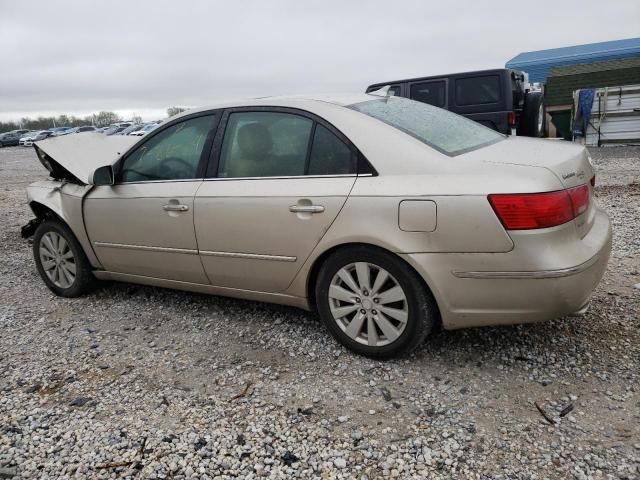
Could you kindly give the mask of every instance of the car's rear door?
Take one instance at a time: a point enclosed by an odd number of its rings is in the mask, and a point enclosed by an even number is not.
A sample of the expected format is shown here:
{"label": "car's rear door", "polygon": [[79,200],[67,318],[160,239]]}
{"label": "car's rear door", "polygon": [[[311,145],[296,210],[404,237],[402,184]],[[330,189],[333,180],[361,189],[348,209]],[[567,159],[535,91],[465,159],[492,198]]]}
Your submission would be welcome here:
{"label": "car's rear door", "polygon": [[344,204],[356,178],[357,151],[335,128],[313,115],[298,110],[278,108],[243,108],[228,110],[223,116],[214,145],[214,152],[207,178],[197,192],[195,202],[195,228],[201,259],[208,277],[214,286],[270,292],[278,292],[286,289],[304,262],[335,219]]}
{"label": "car's rear door", "polygon": [[199,258],[194,228],[194,196],[201,184],[213,140],[215,127],[221,114],[213,112],[205,115],[192,116],[170,124],[152,135],[123,158],[116,167],[116,185],[95,187],[86,197],[83,208],[86,228],[94,250],[103,267],[111,272],[196,283],[208,284],[208,280]]}

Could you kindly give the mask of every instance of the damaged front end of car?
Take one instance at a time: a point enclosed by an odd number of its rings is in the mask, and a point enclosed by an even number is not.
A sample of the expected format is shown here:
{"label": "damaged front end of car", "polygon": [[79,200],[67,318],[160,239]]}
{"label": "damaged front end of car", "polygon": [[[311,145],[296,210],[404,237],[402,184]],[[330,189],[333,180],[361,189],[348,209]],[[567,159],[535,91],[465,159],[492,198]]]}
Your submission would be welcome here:
{"label": "damaged front end of car", "polygon": [[32,183],[27,188],[27,203],[36,217],[21,227],[22,238],[29,238],[34,234],[39,224],[50,218],[55,218],[65,223],[72,231],[82,246],[91,264],[96,268],[100,264],[95,256],[84,227],[82,205],[84,197],[94,186],[94,172],[107,168],[111,171],[112,167],[127,150],[139,140],[125,137],[116,138],[104,136],[100,134],[84,134],[52,138],[45,141],[35,143],[34,148],[39,160],[49,173],[49,178]]}

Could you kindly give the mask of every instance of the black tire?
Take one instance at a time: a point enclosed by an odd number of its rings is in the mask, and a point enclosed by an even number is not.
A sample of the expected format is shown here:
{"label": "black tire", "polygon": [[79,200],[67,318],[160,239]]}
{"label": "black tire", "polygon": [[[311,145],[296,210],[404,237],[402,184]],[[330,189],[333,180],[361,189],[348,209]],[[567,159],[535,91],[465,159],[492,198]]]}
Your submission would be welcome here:
{"label": "black tire", "polygon": [[521,117],[520,126],[518,134],[531,137],[543,137],[545,132],[545,116],[546,116],[543,96],[541,92],[531,92],[526,95],[525,99],[524,108]]}
{"label": "black tire", "polygon": [[[384,359],[411,352],[421,344],[439,321],[439,313],[435,300],[421,277],[400,259],[380,249],[364,246],[355,246],[342,249],[330,255],[324,262],[319,271],[315,289],[315,302],[319,315],[331,334],[342,344],[354,352],[373,358]],[[402,289],[406,297],[407,321],[402,333],[393,342],[380,346],[370,346],[359,342],[345,333],[331,312],[329,293],[332,281],[339,270],[357,262],[365,262],[386,270]]]}
{"label": "black tire", "polygon": [[[67,297],[77,297],[88,291],[95,286],[96,280],[93,275],[91,266],[82,248],[76,238],[67,225],[56,219],[47,219],[38,225],[34,234],[33,249],[34,258],[38,272],[48,288],[58,296]],[[66,287],[55,284],[48,276],[42,263],[40,252],[41,244],[45,235],[50,232],[52,232],[64,238],[68,245],[69,249],[73,255],[73,263],[75,263],[75,277],[72,283]]]}

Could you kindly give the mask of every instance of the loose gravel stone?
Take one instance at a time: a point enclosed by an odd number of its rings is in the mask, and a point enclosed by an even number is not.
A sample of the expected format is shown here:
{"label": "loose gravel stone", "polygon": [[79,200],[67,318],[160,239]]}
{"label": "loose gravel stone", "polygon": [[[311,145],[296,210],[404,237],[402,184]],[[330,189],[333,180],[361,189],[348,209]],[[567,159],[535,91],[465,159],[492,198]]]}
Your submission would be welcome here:
{"label": "loose gravel stone", "polygon": [[[126,284],[102,283],[96,291],[76,299],[57,298],[44,286],[33,264],[30,242],[20,238],[20,227],[32,217],[25,203],[25,186],[46,176],[31,148],[0,148],[0,434],[0,478],[53,478],[344,479],[356,478],[541,480],[546,479],[640,479],[640,296],[636,287],[640,280],[640,148],[605,148],[591,151],[597,169],[596,201],[607,210],[614,224],[613,250],[608,271],[594,294],[590,310],[582,317],[568,317],[540,324],[435,332],[415,354],[384,362],[356,356],[334,342],[313,314],[278,306]],[[554,422],[549,424],[536,409],[536,402]]]}

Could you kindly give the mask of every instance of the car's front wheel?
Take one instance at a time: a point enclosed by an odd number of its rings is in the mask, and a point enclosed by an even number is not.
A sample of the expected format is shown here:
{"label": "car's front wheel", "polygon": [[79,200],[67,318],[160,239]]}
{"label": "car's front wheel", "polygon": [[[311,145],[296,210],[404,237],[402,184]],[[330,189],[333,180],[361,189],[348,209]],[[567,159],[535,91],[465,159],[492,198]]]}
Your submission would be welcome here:
{"label": "car's front wheel", "polygon": [[37,270],[48,288],[58,295],[65,297],[76,297],[87,291],[95,283],[95,278],[92,273],[90,265],[79,243],[69,228],[63,223],[53,219],[48,219],[39,224],[34,235],[33,252]]}
{"label": "car's front wheel", "polygon": [[315,299],[320,316],[332,335],[341,343],[355,352],[375,358],[387,358],[403,353],[408,353],[422,343],[438,320],[438,311],[434,299],[422,280],[409,266],[396,257],[379,249],[357,246],[339,250],[327,258],[320,270],[316,284]]}

